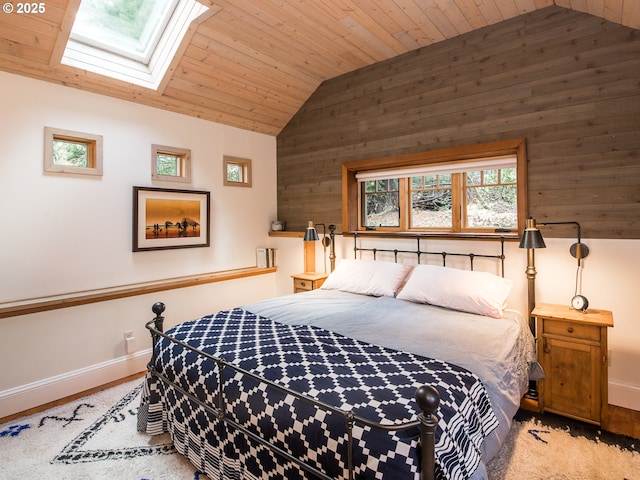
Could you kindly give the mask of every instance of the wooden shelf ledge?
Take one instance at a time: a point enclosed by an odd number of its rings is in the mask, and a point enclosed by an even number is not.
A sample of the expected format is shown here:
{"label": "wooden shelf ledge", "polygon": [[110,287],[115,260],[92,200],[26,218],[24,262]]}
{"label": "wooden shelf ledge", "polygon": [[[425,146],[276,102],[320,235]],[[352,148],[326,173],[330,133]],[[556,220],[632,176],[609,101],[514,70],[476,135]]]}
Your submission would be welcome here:
{"label": "wooden shelf ledge", "polygon": [[192,275],[139,283],[63,294],[19,300],[11,302],[0,303],[0,318],[4,318],[95,303],[179,288],[183,288],[253,276],[267,274],[276,272],[277,267],[264,268],[250,267]]}

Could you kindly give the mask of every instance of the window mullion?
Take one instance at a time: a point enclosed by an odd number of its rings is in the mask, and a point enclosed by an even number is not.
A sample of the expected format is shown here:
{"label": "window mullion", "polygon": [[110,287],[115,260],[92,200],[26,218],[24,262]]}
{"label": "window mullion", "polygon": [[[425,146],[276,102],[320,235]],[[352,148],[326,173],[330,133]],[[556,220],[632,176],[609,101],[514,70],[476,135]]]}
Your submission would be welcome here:
{"label": "window mullion", "polygon": [[464,190],[463,173],[453,173],[452,178],[452,232],[461,232],[463,228],[463,217],[466,213],[466,203],[464,200]]}
{"label": "window mullion", "polygon": [[399,206],[400,210],[400,219],[399,224],[401,230],[409,230],[410,226],[411,198],[411,194],[409,186],[410,178],[404,177],[399,179],[399,196],[400,202]]}

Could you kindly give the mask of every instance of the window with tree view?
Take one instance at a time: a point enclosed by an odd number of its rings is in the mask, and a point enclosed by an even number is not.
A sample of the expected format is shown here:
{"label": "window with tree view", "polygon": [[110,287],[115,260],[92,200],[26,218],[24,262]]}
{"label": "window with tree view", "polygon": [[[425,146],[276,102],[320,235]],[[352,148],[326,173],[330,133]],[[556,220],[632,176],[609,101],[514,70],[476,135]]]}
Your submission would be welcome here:
{"label": "window with tree view", "polygon": [[399,179],[393,178],[391,179],[384,179],[372,180],[363,182],[363,193],[364,223],[366,227],[398,227],[400,222],[399,193]]}
{"label": "window with tree view", "polygon": [[53,143],[53,163],[56,165],[63,165],[81,167],[89,167],[89,155],[90,145],[85,141],[81,141],[68,139],[54,138]]}
{"label": "window with tree view", "polygon": [[102,136],[97,135],[65,130],[45,126],[45,137],[44,168],[45,172],[90,175],[102,175]]}
{"label": "window with tree view", "polygon": [[468,228],[517,228],[517,184],[516,167],[507,168],[469,171],[465,175],[465,204],[466,210],[465,223]]}
{"label": "window with tree view", "polygon": [[518,231],[518,201],[517,164],[515,156],[469,160],[461,162],[419,166],[404,169],[400,168],[389,171],[371,171],[359,174],[361,207],[361,227],[369,229],[414,230],[440,232],[492,232],[497,229]]}
{"label": "window with tree view", "polygon": [[414,176],[410,177],[411,193],[410,206],[411,204],[411,226],[415,228],[443,228],[448,229],[452,227],[452,209],[453,205],[452,192],[452,174],[438,174],[434,175]]}
{"label": "window with tree view", "polygon": [[189,149],[185,149],[173,147],[157,145],[152,145],[152,179],[155,180],[187,183],[190,182],[190,167],[191,153]]}

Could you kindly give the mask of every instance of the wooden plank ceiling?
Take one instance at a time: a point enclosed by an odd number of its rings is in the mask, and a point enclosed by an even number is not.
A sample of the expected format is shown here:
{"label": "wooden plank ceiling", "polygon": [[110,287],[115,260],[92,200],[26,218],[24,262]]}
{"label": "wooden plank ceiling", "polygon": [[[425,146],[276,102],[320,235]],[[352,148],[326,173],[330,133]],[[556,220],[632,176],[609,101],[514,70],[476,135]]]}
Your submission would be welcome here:
{"label": "wooden plank ceiling", "polygon": [[159,90],[154,91],[59,64],[80,0],[47,0],[43,14],[0,14],[0,70],[15,73],[271,135],[277,135],[319,85],[324,81],[368,65],[538,9],[554,5],[587,13],[634,28],[640,28],[640,0],[197,0],[211,7],[209,16],[193,24]]}

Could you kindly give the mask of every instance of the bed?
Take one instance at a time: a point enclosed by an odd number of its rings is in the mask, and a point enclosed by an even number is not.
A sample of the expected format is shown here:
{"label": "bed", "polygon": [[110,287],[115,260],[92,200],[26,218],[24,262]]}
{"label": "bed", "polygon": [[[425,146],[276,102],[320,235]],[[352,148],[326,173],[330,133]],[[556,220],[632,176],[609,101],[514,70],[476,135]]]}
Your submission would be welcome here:
{"label": "bed", "polygon": [[504,307],[512,283],[498,275],[437,265],[342,259],[321,289],[275,298],[215,313],[162,332],[164,304],[154,304],[155,318],[148,323],[154,345],[138,416],[138,429],[152,435],[169,431],[177,450],[212,479],[332,479],[367,480],[486,479],[486,462],[498,452],[528,385],[530,368],[535,362],[533,337],[523,316]]}

